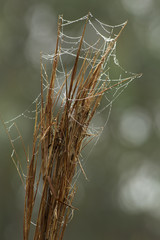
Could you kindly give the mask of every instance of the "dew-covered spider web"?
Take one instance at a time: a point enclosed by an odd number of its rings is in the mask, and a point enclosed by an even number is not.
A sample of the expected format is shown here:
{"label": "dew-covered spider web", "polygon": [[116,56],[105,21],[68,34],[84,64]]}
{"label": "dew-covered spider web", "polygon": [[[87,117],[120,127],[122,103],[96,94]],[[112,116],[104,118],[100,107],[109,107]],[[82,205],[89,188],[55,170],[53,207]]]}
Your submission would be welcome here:
{"label": "dew-covered spider web", "polygon": [[[97,136],[94,144],[92,144],[92,148],[94,147],[108,121],[110,115],[113,102],[115,101],[132,80],[140,76],[130,72],[128,72],[120,65],[116,55],[116,51],[117,41],[115,41],[119,33],[124,27],[127,22],[113,26],[105,24],[97,19],[90,13],[87,15],[78,19],[70,21],[65,19],[60,15],[59,20],[61,24],[59,35],[59,41],[58,52],[59,58],[58,65],[56,69],[56,82],[53,90],[56,95],[61,87],[67,75],[70,76],[72,71],[81,39],[83,29],[87,19],[88,19],[84,36],[78,62],[78,70],[83,63],[84,59],[86,59],[88,66],[88,68],[85,74],[87,75],[91,68],[95,69],[100,62],[106,51],[110,43],[114,41],[114,44],[106,59],[103,64],[101,73],[99,78],[97,88],[100,88],[107,80],[108,91],[103,93],[103,100],[96,113],[94,119],[89,126],[88,130],[91,135]],[[23,120],[24,119],[34,122],[36,110],[39,113],[41,109],[41,92],[26,110],[5,123],[7,130],[10,135],[13,146],[20,139],[21,142],[21,136],[15,124],[19,119]],[[49,88],[49,82],[51,75],[52,66],[55,55],[53,49],[53,53],[47,54],[41,54],[41,75],[43,79],[43,95],[46,95]],[[59,107],[64,107],[60,103],[62,101],[65,105],[66,96],[65,87],[60,96],[59,104]],[[89,154],[87,156],[83,156],[81,160],[84,165]],[[102,112],[106,120],[100,121]],[[15,162],[18,171],[21,171],[17,162]],[[15,148],[10,156],[14,157],[15,153]],[[80,170],[75,177],[75,181],[77,180]],[[79,100],[81,100],[72,98],[72,102]],[[77,121],[74,117],[73,120]],[[95,54],[97,58],[94,58]]]}

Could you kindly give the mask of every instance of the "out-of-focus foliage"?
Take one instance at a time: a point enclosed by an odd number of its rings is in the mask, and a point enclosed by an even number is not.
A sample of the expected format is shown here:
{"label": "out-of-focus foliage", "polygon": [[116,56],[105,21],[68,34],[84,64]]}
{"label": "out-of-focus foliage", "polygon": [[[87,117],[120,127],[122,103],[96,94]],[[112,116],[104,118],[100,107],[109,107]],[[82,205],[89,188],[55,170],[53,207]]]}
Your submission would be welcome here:
{"label": "out-of-focus foliage", "polygon": [[[128,24],[119,40],[117,48],[117,56],[121,65],[128,71],[143,73],[143,77],[131,83],[113,105],[110,119],[99,141],[92,151],[86,165],[86,172],[89,179],[88,183],[82,175],[78,182],[78,190],[74,205],[81,210],[75,213],[72,221],[68,226],[65,239],[80,239],[139,240],[160,240],[160,164],[159,160],[160,152],[159,148],[160,132],[160,104],[159,93],[160,85],[159,81],[160,71],[159,65],[160,57],[160,2],[155,0],[101,0],[97,1],[91,0],[86,1],[82,0],[26,1],[21,0],[9,1],[1,1],[0,17],[0,113],[4,120],[10,119],[22,112],[35,98],[40,91],[40,51],[50,53],[54,51],[57,26],[57,18],[60,13],[67,19],[75,19],[85,15],[90,11],[97,18],[106,23],[113,25],[128,20]],[[1,180],[0,185],[1,190],[0,203],[0,227],[1,239],[22,239],[23,203],[24,198],[23,191],[17,172],[10,159],[11,147],[2,125],[0,125],[0,150],[1,154],[0,169]],[[27,146],[31,143],[32,126],[27,123],[20,123],[20,130]],[[23,156],[20,144],[17,150],[19,154]],[[105,121],[106,115],[102,114],[101,121]]]}

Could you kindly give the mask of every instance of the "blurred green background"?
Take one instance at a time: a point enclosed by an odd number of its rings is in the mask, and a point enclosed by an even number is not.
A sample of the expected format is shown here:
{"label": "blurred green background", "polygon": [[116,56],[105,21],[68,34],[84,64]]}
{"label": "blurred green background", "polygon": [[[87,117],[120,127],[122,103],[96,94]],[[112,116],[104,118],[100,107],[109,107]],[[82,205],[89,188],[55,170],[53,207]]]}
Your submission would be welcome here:
{"label": "blurred green background", "polygon": [[[94,147],[90,155],[85,168],[89,181],[87,182],[82,175],[77,182],[78,190],[74,205],[81,210],[74,213],[74,218],[68,225],[64,240],[80,240],[84,239],[91,240],[160,240],[160,163],[159,159],[160,153],[159,143],[160,139],[160,85],[159,81],[160,71],[160,0],[154,0],[73,0],[32,1],[16,0],[0,0],[0,115],[6,121],[22,113],[33,101],[40,91],[40,51],[53,53],[55,45],[57,26],[57,18],[59,14],[63,14],[64,18],[73,20],[86,15],[89,11],[97,18],[103,22],[112,25],[121,23],[128,20],[128,24],[120,38],[117,47],[117,56],[120,63],[127,71],[143,73],[141,78],[133,81],[118,99],[114,103],[109,121],[99,141]],[[1,155],[0,172],[0,239],[6,240],[10,239],[15,240],[22,239],[23,206],[24,192],[18,174],[10,158],[12,149],[1,122],[0,125],[0,151]],[[31,144],[32,122],[20,122],[20,129],[26,145]],[[19,155],[23,156],[21,147],[19,144],[17,151]],[[106,115],[102,113],[101,122],[105,121]]]}

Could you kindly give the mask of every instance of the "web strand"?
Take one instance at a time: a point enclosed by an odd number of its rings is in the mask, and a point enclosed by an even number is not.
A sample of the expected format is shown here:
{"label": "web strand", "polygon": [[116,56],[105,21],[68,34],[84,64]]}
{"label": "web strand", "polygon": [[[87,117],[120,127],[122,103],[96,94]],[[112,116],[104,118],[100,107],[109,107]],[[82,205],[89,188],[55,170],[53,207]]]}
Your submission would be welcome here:
{"label": "web strand", "polygon": [[[82,44],[81,50],[79,58],[78,68],[79,72],[84,60],[88,67],[87,72],[94,71],[101,62],[108,46],[115,41],[111,51],[102,65],[102,70],[96,86],[97,95],[95,94],[96,98],[99,94],[103,94],[106,101],[96,113],[97,116],[108,109],[105,122],[102,126],[90,125],[88,129],[90,135],[95,135],[96,139],[95,143],[92,147],[90,153],[96,144],[102,132],[101,130],[107,125],[111,111],[113,103],[127,87],[129,83],[133,81],[137,76],[136,74],[128,72],[120,65],[116,55],[116,49],[117,45],[115,40],[118,35],[116,34],[125,26],[126,22],[114,26],[103,23],[94,17],[90,12],[87,26],[87,30],[91,33],[91,38],[85,35]],[[83,98],[75,99],[77,98],[67,98],[65,90],[62,86],[67,76],[69,82],[71,77],[70,74],[73,69],[74,64],[81,39],[81,31],[80,24],[84,25],[89,15],[85,15],[84,17],[71,21],[67,20],[60,16],[60,20],[62,21],[59,37],[59,47],[57,57],[54,53],[48,54],[42,54],[42,60],[47,62],[48,65],[51,66],[55,57],[59,58],[58,65],[56,71],[56,80],[54,88],[52,89],[54,98],[61,88],[61,94],[59,102],[59,107],[62,107],[61,100],[64,104],[67,100],[72,105],[77,101],[81,101],[94,96],[89,94]],[[15,126],[14,123],[19,119],[35,120],[35,113],[40,113],[41,109],[41,92],[26,110],[20,114],[5,122],[6,127],[9,133]],[[48,75],[45,65],[42,63],[43,92],[43,95],[46,96],[49,90]],[[104,84],[109,87],[107,92],[100,91],[103,87],[103,83]],[[19,136],[14,136],[10,141],[15,142],[21,137]],[[77,171],[73,185],[73,187],[78,178],[80,171]],[[119,74],[115,77],[112,72],[113,67]],[[76,120],[72,114],[71,118],[78,124],[83,125]],[[78,23],[79,30],[75,27]],[[88,156],[83,158],[88,160]],[[14,150],[11,155],[13,158]],[[128,81],[124,80],[128,77]],[[83,161],[83,166],[86,161]],[[116,86],[113,89],[112,86]]]}

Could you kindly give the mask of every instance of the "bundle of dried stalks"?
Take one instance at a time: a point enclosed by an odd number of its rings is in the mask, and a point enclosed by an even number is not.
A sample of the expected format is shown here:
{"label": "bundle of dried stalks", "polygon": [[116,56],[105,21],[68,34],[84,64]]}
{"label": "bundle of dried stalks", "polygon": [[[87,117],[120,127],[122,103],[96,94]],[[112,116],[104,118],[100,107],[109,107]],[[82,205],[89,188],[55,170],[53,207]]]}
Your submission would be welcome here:
{"label": "bundle of dried stalks", "polygon": [[[97,67],[95,65],[98,53],[92,57],[92,68],[88,70],[89,64],[87,60],[87,53],[79,70],[78,69],[78,63],[83,40],[87,23],[85,24],[81,39],[72,71],[69,77],[66,73],[66,78],[63,83],[57,94],[54,93],[54,89],[56,77],[56,71],[59,59],[60,50],[59,41],[61,22],[59,21],[58,26],[57,43],[53,63],[52,74],[46,99],[44,102],[43,89],[43,82],[41,78],[41,110],[40,117],[36,113],[35,127],[33,137],[33,149],[31,161],[28,160],[28,168],[26,181],[25,196],[24,223],[23,235],[25,240],[29,239],[30,226],[38,190],[41,180],[43,185],[41,199],[39,207],[34,236],[34,240],[55,239],[63,239],[64,233],[68,220],[70,212],[76,209],[72,204],[75,192],[75,186],[72,186],[73,178],[76,173],[78,165],[85,176],[85,173],[79,158],[82,149],[90,139],[87,130],[104,93],[116,85],[109,86],[107,81],[101,85],[99,80],[103,64],[111,51],[120,34],[124,26],[116,38],[109,44]],[[65,87],[66,97],[61,103],[61,106],[58,111],[56,107],[60,99],[61,92]],[[41,164],[40,171],[37,166],[38,154],[40,152]],[[123,81],[131,80],[128,78]]]}

